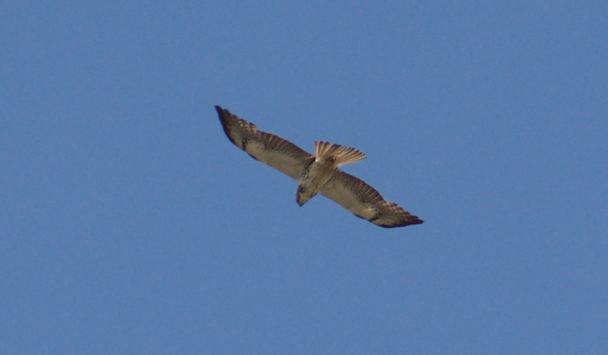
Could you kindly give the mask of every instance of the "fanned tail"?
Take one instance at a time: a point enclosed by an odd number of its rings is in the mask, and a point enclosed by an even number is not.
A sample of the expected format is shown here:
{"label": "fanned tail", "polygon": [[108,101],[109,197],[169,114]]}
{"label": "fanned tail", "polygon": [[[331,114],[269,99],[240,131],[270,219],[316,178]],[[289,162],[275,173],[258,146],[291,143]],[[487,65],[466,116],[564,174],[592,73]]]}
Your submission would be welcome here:
{"label": "fanned tail", "polygon": [[316,161],[323,161],[327,160],[331,158],[335,159],[335,166],[340,166],[349,164],[357,162],[366,158],[365,154],[358,150],[353,148],[346,147],[339,145],[326,142],[322,142],[315,141],[315,157]]}

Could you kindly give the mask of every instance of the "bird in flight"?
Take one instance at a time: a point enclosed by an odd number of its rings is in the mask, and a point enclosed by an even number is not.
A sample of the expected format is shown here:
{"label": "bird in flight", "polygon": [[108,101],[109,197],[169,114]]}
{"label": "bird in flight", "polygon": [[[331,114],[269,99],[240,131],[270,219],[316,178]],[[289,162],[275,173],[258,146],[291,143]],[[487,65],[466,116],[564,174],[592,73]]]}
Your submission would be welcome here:
{"label": "bird in flight", "polygon": [[320,141],[315,141],[315,155],[310,154],[292,143],[276,135],[261,131],[252,123],[246,121],[234,115],[227,110],[219,106],[215,106],[224,130],[229,140],[256,160],[264,163],[282,172],[297,181],[298,185],[296,196],[297,203],[302,206],[315,195],[320,194],[334,201],[358,217],[385,228],[391,228],[423,223],[422,220],[406,211],[395,203],[386,201],[377,190],[358,178],[342,171],[338,167],[359,161],[367,157],[357,149]]}

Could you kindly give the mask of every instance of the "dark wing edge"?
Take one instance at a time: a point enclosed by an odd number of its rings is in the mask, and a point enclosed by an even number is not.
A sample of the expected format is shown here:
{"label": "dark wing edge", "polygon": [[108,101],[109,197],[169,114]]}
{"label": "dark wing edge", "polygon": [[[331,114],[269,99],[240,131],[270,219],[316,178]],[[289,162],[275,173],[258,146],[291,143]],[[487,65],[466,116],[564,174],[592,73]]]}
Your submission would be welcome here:
{"label": "dark wing edge", "polygon": [[254,124],[244,120],[231,113],[227,110],[219,106],[215,106],[216,110],[225,133],[229,140],[238,147],[249,154],[253,158],[266,164],[276,169],[297,180],[300,176],[304,168],[308,166],[314,160],[314,156],[305,151],[289,141],[270,133],[260,131]]}
{"label": "dark wing edge", "polygon": [[388,228],[401,227],[410,225],[424,223],[422,220],[406,211],[395,203],[386,201],[377,190],[362,180],[338,169],[329,182],[323,188],[319,193],[345,208],[358,217],[365,219],[381,227]]}

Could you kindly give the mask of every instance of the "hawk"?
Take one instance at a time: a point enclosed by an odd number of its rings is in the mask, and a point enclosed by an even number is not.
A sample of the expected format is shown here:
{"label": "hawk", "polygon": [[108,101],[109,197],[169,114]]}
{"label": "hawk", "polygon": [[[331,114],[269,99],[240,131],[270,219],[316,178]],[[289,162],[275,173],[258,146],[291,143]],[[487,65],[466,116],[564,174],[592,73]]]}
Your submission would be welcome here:
{"label": "hawk", "polygon": [[315,155],[310,154],[289,141],[273,134],[261,131],[252,123],[246,121],[232,114],[227,110],[219,106],[215,106],[221,123],[228,138],[232,143],[247,153],[253,158],[278,170],[297,181],[298,185],[296,196],[297,203],[302,206],[315,195],[320,194],[334,201],[358,217],[385,228],[391,228],[423,223],[422,220],[406,211],[395,203],[386,201],[377,190],[358,178],[342,171],[337,167],[357,162],[367,157],[357,149],[320,141],[315,141]]}

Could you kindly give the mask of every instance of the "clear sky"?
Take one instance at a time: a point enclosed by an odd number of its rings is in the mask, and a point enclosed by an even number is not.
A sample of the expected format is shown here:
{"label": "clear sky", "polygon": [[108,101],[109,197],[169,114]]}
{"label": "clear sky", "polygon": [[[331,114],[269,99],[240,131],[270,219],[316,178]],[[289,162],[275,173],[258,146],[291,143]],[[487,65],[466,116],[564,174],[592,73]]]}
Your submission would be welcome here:
{"label": "clear sky", "polygon": [[[608,6],[607,1],[298,1],[191,1],[153,2],[10,1],[0,4],[0,354],[608,354]],[[316,139],[359,148],[369,158],[344,168],[424,220],[425,224],[387,230],[360,219],[320,195],[300,208],[295,201],[296,182],[251,158],[227,140],[213,106],[218,104],[311,152]]]}

